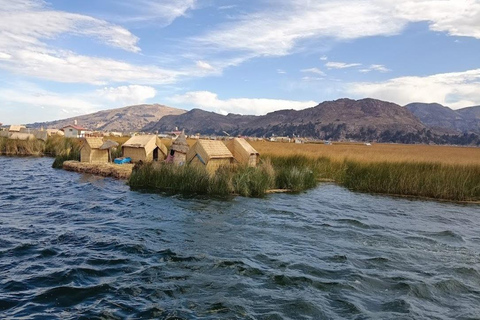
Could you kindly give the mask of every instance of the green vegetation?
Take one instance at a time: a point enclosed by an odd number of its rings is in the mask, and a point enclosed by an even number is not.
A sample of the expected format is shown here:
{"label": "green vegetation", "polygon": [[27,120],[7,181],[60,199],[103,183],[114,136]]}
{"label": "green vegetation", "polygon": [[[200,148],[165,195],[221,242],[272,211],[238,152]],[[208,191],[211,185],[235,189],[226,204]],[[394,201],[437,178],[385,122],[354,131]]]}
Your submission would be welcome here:
{"label": "green vegetation", "polygon": [[480,201],[480,166],[476,165],[453,165],[433,163],[410,163],[406,162],[396,163],[382,162],[384,163],[365,163],[346,161],[344,165],[346,169],[343,179],[339,182],[345,187],[355,191],[374,193],[381,193],[394,195],[424,197],[438,199],[458,201]]}
{"label": "green vegetation", "polygon": [[176,193],[190,193],[226,196],[236,194],[247,197],[263,197],[270,189],[281,189],[293,192],[300,192],[316,186],[319,180],[335,182],[354,191],[429,198],[456,201],[480,201],[480,166],[474,164],[468,165],[410,162],[380,162],[370,163],[355,161],[332,161],[326,157],[314,158],[298,155],[292,156],[264,156],[260,165],[255,168],[240,166],[223,167],[211,176],[203,167],[187,166],[179,167],[167,164],[147,164],[137,167],[132,174],[129,183],[133,189],[151,189]]}
{"label": "green vegetation", "polygon": [[[298,192],[317,186],[316,170],[309,159],[302,156],[277,158],[272,159],[267,157],[257,167],[237,166],[228,166],[219,168],[215,174],[209,174],[204,167],[196,166],[176,166],[171,164],[149,163],[138,166],[134,169],[128,184],[134,189],[151,189],[159,191],[178,193],[190,193],[226,196],[236,194],[247,197],[261,197],[267,194],[268,190],[275,189],[287,189],[293,192]],[[289,167],[289,164],[297,162],[296,166]]]}

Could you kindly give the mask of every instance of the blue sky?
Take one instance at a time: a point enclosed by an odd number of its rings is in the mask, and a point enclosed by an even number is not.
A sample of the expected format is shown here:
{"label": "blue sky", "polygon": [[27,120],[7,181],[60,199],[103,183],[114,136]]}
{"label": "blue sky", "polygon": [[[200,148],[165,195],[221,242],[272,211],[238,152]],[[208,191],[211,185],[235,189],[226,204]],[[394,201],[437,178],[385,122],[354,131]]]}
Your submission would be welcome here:
{"label": "blue sky", "polygon": [[411,102],[437,102],[456,109],[480,104],[480,0],[256,0],[233,1],[223,0],[140,0],[120,1],[112,0],[82,1],[0,0],[0,123],[28,123],[66,118],[101,110],[143,103],[157,103],[185,109],[200,108],[221,113],[262,114],[280,109],[301,109],[313,106],[323,101],[346,97],[356,99],[368,97],[381,99],[404,105]]}

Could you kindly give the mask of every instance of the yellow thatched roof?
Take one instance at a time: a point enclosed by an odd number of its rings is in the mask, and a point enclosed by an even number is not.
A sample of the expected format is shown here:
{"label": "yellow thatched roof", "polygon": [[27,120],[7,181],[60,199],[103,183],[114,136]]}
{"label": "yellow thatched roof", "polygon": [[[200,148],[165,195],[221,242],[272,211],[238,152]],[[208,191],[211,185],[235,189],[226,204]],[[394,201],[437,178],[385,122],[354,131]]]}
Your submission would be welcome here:
{"label": "yellow thatched roof", "polygon": [[141,148],[145,149],[147,154],[151,153],[157,146],[166,156],[168,153],[168,151],[164,144],[161,141],[156,135],[140,135],[138,136],[134,136],[127,141],[121,146],[123,147],[136,148]]}
{"label": "yellow thatched roof", "polygon": [[189,148],[188,143],[187,143],[185,134],[182,132],[172,144],[171,149],[176,151],[181,152],[186,154],[188,152]]}
{"label": "yellow thatched roof", "polygon": [[86,137],[85,139],[85,143],[92,149],[98,149],[102,146],[103,142],[103,139],[99,137]]}
{"label": "yellow thatched roof", "polygon": [[191,148],[187,155],[187,162],[191,161],[197,154],[200,156],[205,163],[212,159],[234,158],[232,154],[225,145],[222,141],[212,140],[198,140]]}
{"label": "yellow thatched roof", "polygon": [[235,138],[234,141],[240,145],[246,152],[252,155],[259,155],[259,154],[245,139],[241,138]]}
{"label": "yellow thatched roof", "polygon": [[19,133],[15,132],[10,135],[9,139],[16,140],[34,140],[36,139],[34,135],[33,134],[25,133]]}
{"label": "yellow thatched roof", "polygon": [[19,125],[11,125],[9,129],[10,132],[20,132],[22,128],[25,128],[25,126]]}

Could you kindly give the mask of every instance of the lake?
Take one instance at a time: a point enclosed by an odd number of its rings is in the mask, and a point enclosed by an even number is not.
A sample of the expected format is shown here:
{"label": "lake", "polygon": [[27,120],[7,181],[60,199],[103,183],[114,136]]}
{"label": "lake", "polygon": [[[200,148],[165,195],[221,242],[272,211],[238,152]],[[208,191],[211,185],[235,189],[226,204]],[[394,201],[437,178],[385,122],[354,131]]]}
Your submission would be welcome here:
{"label": "lake", "polygon": [[0,318],[45,319],[140,319],[147,318],[174,319],[480,319],[480,206],[405,199],[354,193],[333,184],[323,184],[312,190],[299,194],[275,194],[262,199],[236,197],[230,200],[149,194],[130,191],[124,181],[51,169],[51,158],[20,158],[0,157]]}

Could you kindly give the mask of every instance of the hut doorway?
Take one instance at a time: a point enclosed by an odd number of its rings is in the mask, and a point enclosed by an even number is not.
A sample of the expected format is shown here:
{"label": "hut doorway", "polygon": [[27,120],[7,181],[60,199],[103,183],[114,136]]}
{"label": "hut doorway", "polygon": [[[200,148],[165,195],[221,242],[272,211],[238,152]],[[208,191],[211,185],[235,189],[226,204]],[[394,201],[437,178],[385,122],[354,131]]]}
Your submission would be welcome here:
{"label": "hut doorway", "polygon": [[158,161],[159,153],[159,148],[155,148],[153,152],[153,159],[154,161]]}

